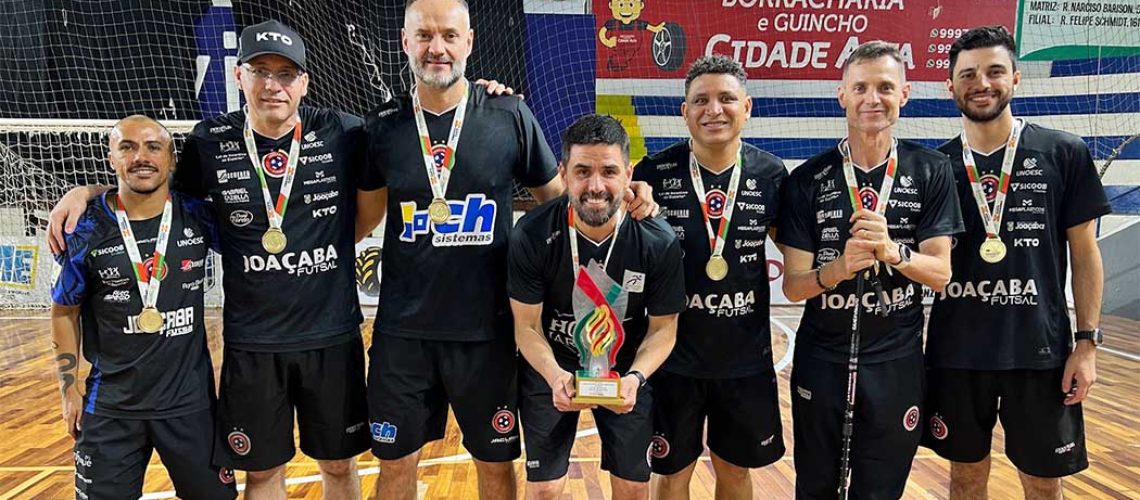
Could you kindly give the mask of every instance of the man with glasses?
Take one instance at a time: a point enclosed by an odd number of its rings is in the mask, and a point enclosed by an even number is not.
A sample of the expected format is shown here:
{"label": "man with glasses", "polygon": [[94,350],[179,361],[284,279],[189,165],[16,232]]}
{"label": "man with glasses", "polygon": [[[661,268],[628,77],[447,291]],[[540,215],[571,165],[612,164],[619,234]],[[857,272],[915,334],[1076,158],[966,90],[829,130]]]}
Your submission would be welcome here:
{"label": "man with glasses", "polygon": [[[174,177],[175,188],[188,195],[211,198],[221,237],[226,301],[223,322],[226,346],[220,393],[219,433],[224,439],[215,450],[215,462],[248,471],[246,493],[252,497],[285,497],[284,466],[295,453],[293,435],[294,408],[300,429],[301,450],[318,461],[326,498],[359,498],[360,488],[353,457],[370,446],[366,420],[363,349],[358,326],[362,320],[356,295],[354,269],[354,197],[363,123],[358,117],[331,110],[299,106],[309,85],[304,39],[287,25],[271,20],[243,29],[234,74],[245,96],[247,108],[200,122],[188,137]],[[65,249],[62,227],[70,234],[88,202],[107,188],[81,187],[66,195],[52,212],[48,241],[55,254]],[[486,83],[486,92],[497,95],[512,92],[494,81]]]}
{"label": "man with glasses", "polygon": [[[304,39],[287,25],[271,20],[243,29],[234,74],[246,99],[245,109],[202,121],[189,134],[174,176],[175,188],[191,197],[209,197],[220,230],[223,265],[225,349],[218,412],[220,442],[215,448],[215,463],[247,471],[246,494],[252,498],[285,496],[284,466],[294,455],[293,423],[296,416],[302,452],[318,461],[326,498],[360,498],[360,488],[353,457],[370,447],[365,400],[363,347],[359,329],[362,317],[356,296],[354,270],[354,170],[359,162],[361,119],[331,110],[299,106],[310,85]],[[73,228],[75,200],[91,197],[102,188],[83,188],[67,195],[53,214],[53,250],[62,246],[57,238],[65,215]]]}
{"label": "man with glasses", "polygon": [[353,181],[362,122],[355,116],[330,110],[299,106],[309,87],[304,39],[289,27],[273,19],[242,30],[235,76],[246,98],[246,109],[200,122],[188,138],[174,181],[189,194],[210,197],[223,232],[224,328],[226,342],[219,400],[219,431],[225,442],[216,448],[215,461],[247,471],[247,495],[284,494],[284,464],[294,456],[293,425],[295,409],[302,452],[318,461],[327,496],[360,496],[353,457],[368,448],[364,383],[363,347],[359,329],[362,319],[354,286]]}

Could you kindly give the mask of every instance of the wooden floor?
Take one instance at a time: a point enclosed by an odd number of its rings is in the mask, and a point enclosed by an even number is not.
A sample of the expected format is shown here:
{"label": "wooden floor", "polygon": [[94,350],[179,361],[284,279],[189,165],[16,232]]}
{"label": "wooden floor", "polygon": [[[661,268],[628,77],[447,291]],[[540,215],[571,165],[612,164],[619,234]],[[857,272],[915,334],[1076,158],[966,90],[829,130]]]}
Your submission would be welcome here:
{"label": "wooden floor", "polygon": [[[0,500],[34,498],[61,499],[73,497],[74,476],[70,441],[59,418],[59,401],[46,312],[36,311],[0,312]],[[1084,407],[1091,468],[1064,481],[1068,498],[1140,498],[1140,323],[1108,317],[1103,322],[1108,340],[1098,357],[1099,379]],[[475,469],[461,445],[455,422],[451,419],[445,439],[426,446],[419,474],[421,495],[426,498],[476,498]],[[600,443],[589,416],[583,417],[573,454],[566,499],[596,499],[609,497],[608,476],[599,472]],[[791,451],[790,403],[786,368],[780,375],[780,398],[788,455],[774,465],[753,471],[755,499],[793,498],[794,472]],[[919,449],[907,487],[906,498],[942,499],[947,497],[948,465],[928,450]],[[288,465],[289,498],[320,499],[320,486],[314,461],[298,454]],[[996,432],[994,468],[990,488],[992,498],[1017,498],[1021,495],[1015,472],[1003,455],[1003,438],[1000,429]],[[783,329],[794,331],[802,309],[795,307],[777,307],[772,311],[777,360],[787,348]],[[156,456],[148,470],[144,498],[173,498],[172,486]],[[692,498],[712,498],[714,483],[711,465],[703,456],[691,486]],[[375,458],[362,454],[359,464],[365,492],[373,490],[377,471]],[[220,353],[220,311],[208,312],[211,347],[217,364]],[[524,477],[523,458],[515,462],[520,479]],[[365,327],[365,340],[370,339],[370,328]]]}

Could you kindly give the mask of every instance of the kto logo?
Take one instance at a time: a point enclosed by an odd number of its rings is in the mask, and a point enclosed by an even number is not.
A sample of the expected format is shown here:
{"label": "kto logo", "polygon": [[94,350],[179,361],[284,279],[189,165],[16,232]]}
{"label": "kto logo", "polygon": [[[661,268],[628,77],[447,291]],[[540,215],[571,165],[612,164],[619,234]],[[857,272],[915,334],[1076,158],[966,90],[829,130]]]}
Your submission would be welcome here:
{"label": "kto logo", "polygon": [[415,202],[404,202],[400,204],[403,224],[399,239],[405,242],[414,242],[418,236],[433,232],[432,243],[436,247],[453,246],[490,245],[494,238],[494,229],[498,206],[494,200],[488,200],[485,194],[469,194],[464,201],[449,200],[448,204],[451,214],[447,221],[442,223],[431,222],[427,209],[418,210]]}

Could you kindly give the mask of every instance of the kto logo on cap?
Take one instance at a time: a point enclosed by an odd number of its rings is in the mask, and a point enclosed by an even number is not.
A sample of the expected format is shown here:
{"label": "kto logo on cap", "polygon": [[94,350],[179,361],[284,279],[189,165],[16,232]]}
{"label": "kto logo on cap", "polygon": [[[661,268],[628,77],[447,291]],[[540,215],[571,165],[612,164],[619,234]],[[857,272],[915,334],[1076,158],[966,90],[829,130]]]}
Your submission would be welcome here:
{"label": "kto logo on cap", "polygon": [[293,45],[292,39],[287,35],[275,32],[260,32],[256,34],[256,41],[267,41],[271,40],[278,41],[287,45]]}

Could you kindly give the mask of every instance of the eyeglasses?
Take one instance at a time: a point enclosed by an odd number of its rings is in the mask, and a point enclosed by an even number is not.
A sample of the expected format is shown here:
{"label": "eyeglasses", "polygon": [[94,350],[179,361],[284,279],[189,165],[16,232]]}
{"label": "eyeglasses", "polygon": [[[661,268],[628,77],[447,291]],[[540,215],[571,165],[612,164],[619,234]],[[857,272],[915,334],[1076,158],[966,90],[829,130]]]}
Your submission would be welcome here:
{"label": "eyeglasses", "polygon": [[279,84],[286,87],[292,85],[302,73],[296,70],[282,70],[275,73],[264,69],[252,67],[248,64],[243,64],[241,67],[254,77],[256,80],[261,81],[275,80]]}

